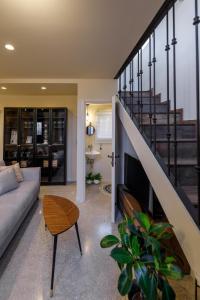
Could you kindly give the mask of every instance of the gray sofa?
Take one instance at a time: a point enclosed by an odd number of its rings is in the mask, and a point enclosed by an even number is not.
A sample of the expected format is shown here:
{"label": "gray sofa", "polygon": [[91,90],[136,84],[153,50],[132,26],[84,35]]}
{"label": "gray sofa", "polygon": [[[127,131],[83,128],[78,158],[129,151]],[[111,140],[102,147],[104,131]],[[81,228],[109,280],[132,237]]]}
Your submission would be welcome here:
{"label": "gray sofa", "polygon": [[[20,183],[17,189],[11,191],[4,194],[0,196],[0,258],[10,242],[19,228],[30,209],[38,198],[40,186],[40,168],[25,168],[27,169],[22,169],[24,181]],[[0,165],[3,165],[3,162],[1,160]]]}

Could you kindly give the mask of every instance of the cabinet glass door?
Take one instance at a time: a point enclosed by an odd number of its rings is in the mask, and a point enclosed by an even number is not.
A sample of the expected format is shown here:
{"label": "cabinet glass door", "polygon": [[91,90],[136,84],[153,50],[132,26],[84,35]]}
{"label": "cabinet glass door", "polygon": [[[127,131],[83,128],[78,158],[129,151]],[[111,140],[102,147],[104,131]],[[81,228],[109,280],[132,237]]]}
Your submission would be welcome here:
{"label": "cabinet glass door", "polygon": [[21,120],[20,124],[21,126],[20,135],[20,139],[21,143],[20,144],[20,166],[23,167],[29,167],[33,166],[34,152],[34,109],[30,108],[31,109],[23,108],[25,109],[21,109]]}
{"label": "cabinet glass door", "polygon": [[19,155],[18,146],[18,133],[19,135],[18,128],[19,121],[18,116],[18,111],[17,107],[16,109],[10,108],[12,109],[7,108],[4,112],[4,141],[5,145],[4,158],[6,164],[12,164],[17,162],[19,158],[18,155]]}
{"label": "cabinet glass door", "polygon": [[36,132],[36,145],[35,164],[40,167],[41,167],[41,180],[44,184],[45,183],[49,182],[50,176],[50,170],[49,149],[49,140],[50,132],[49,134],[50,124],[50,110],[48,109],[37,109],[37,113]]}
{"label": "cabinet glass door", "polygon": [[51,182],[54,183],[64,183],[65,181],[65,152],[66,134],[65,130],[66,128],[65,124],[66,120],[66,111],[65,109],[55,108],[56,109],[52,109],[52,126],[51,133],[52,131],[51,141],[52,142],[51,149]]}
{"label": "cabinet glass door", "polygon": [[52,109],[52,145],[64,145],[65,141],[65,124],[66,114],[66,110],[62,109]]}

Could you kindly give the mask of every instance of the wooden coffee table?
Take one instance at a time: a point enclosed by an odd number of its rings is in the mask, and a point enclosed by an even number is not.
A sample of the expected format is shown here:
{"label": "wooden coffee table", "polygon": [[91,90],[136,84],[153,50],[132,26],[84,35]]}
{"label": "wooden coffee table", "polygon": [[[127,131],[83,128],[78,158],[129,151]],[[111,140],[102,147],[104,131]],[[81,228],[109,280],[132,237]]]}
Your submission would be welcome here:
{"label": "wooden coffee table", "polygon": [[52,270],[51,280],[50,295],[52,298],[53,294],[54,277],[57,243],[57,239],[58,235],[66,231],[75,225],[78,241],[80,252],[82,256],[82,251],[77,222],[79,217],[79,209],[74,203],[69,200],[65,198],[52,195],[45,195],[43,201],[43,213],[45,222],[45,226],[50,232],[53,235],[54,239],[53,253]]}

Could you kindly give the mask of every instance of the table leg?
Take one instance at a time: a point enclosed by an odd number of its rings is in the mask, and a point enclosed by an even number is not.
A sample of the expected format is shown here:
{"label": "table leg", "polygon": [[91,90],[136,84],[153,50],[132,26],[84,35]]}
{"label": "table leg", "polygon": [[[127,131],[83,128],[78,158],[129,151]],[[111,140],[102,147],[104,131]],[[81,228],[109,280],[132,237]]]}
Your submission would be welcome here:
{"label": "table leg", "polygon": [[80,239],[78,227],[78,223],[75,223],[75,226],[78,240],[79,247],[81,255],[82,257],[82,249]]}
{"label": "table leg", "polygon": [[56,258],[57,242],[57,235],[55,235],[54,238],[53,254],[52,269],[51,282],[50,297],[54,296],[53,295],[53,292],[54,278],[55,264]]}

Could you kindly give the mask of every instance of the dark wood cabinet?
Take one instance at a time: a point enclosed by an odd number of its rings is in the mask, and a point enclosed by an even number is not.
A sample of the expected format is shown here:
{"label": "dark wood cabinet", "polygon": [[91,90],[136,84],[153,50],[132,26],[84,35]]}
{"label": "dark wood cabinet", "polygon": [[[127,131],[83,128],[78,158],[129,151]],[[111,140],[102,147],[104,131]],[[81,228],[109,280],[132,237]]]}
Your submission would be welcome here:
{"label": "dark wood cabinet", "polygon": [[22,168],[34,166],[41,167],[41,184],[66,184],[66,158],[67,136],[67,108],[4,108],[4,159],[7,165],[19,162]]}

